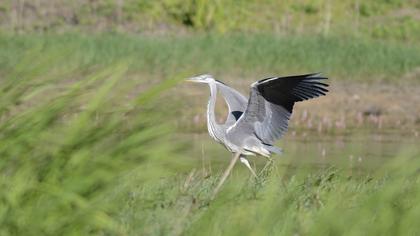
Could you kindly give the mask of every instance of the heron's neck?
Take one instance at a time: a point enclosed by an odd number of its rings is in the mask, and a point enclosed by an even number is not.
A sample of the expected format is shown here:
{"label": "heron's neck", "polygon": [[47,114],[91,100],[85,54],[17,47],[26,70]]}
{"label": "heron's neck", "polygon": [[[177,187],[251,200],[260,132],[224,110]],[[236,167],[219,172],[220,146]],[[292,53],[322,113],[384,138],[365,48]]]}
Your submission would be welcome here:
{"label": "heron's neck", "polygon": [[217,88],[216,84],[212,83],[209,84],[210,88],[210,95],[207,108],[207,115],[208,125],[215,124],[216,126],[215,112],[215,108],[217,92]]}
{"label": "heron's neck", "polygon": [[220,140],[219,126],[216,122],[215,115],[215,106],[217,93],[217,89],[216,84],[212,83],[209,84],[210,88],[210,97],[208,102],[207,117],[207,123],[208,131],[211,137],[218,141]]}

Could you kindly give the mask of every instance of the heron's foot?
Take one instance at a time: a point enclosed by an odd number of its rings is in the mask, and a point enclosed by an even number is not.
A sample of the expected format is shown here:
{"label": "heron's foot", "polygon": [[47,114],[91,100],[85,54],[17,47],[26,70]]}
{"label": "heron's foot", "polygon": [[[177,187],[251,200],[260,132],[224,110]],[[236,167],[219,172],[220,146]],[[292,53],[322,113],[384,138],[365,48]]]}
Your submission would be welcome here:
{"label": "heron's foot", "polygon": [[255,178],[259,178],[258,177],[255,172],[253,168],[251,166],[249,162],[245,157],[241,156],[240,159],[241,163],[243,163],[250,171]]}

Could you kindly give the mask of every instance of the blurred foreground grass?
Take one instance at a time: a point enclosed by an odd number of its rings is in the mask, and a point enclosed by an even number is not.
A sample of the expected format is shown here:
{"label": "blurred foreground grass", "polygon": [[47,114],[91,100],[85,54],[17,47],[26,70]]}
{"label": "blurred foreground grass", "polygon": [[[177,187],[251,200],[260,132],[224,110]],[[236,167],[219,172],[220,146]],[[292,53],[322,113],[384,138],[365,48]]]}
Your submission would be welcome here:
{"label": "blurred foreground grass", "polygon": [[[156,165],[152,171],[146,168],[148,162],[167,155],[178,147],[166,141],[170,125],[158,123],[163,112],[157,113],[150,104],[152,98],[176,80],[168,80],[147,93],[134,93],[127,97],[137,82],[124,79],[128,68],[132,61],[127,60],[115,61],[92,72],[87,72],[81,76],[77,66],[68,61],[74,49],[69,45],[47,48],[37,45],[19,58],[13,69],[3,74],[1,83],[0,124],[0,169],[1,173],[0,184],[2,191],[0,195],[0,235],[51,235],[82,234],[106,232],[120,232],[114,216],[118,212],[119,204],[103,204],[103,198],[117,186],[119,177],[132,171],[143,172],[143,178],[149,178],[165,171]],[[145,180],[138,178],[129,180],[133,183]],[[160,148],[149,148],[156,145]]]}
{"label": "blurred foreground grass", "polygon": [[0,235],[181,235],[290,234],[313,235],[361,234],[378,235],[415,235],[420,233],[417,223],[419,216],[419,167],[418,152],[403,154],[393,163],[383,166],[380,170],[351,175],[344,169],[320,169],[290,168],[286,160],[279,160],[278,166],[263,174],[258,182],[251,180],[246,172],[236,171],[216,200],[210,203],[209,196],[218,177],[219,169],[212,174],[204,170],[185,173],[190,167],[186,161],[186,145],[170,135],[176,130],[170,126],[180,113],[176,99],[168,100],[162,91],[175,85],[178,80],[188,75],[209,70],[232,75],[257,74],[261,71],[284,74],[298,70],[322,69],[350,80],[358,75],[362,78],[376,80],[371,74],[379,74],[382,78],[395,79],[394,75],[409,72],[420,64],[419,49],[412,45],[331,39],[282,38],[258,36],[244,38],[237,36],[216,38],[208,37],[163,39],[153,38],[139,38],[115,35],[93,36],[68,35],[40,37],[42,36],[1,36],[0,41],[0,156]]}

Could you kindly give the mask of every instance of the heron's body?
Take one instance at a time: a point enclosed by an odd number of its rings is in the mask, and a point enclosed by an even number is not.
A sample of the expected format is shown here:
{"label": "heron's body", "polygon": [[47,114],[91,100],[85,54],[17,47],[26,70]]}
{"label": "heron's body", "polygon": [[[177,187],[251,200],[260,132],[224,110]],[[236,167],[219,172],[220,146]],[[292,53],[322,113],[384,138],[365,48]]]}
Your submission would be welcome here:
{"label": "heron's body", "polygon": [[[203,75],[191,78],[189,81],[208,84],[210,88],[210,95],[207,108],[207,125],[210,136],[218,142],[222,144],[232,153],[236,153],[238,158],[241,156],[241,161],[252,171],[253,171],[245,157],[249,155],[260,155],[268,157],[274,154],[279,154],[282,152],[280,148],[274,146],[274,142],[282,137],[287,130],[290,117],[292,113],[294,104],[301,101],[325,95],[328,91],[326,88],[328,85],[319,81],[328,79],[317,74],[302,75],[283,77],[273,77],[257,81],[251,85],[249,99],[234,89],[219,81],[214,79],[211,75]],[[219,91],[228,106],[229,113],[224,124],[217,124],[215,117],[215,111],[216,97]]]}

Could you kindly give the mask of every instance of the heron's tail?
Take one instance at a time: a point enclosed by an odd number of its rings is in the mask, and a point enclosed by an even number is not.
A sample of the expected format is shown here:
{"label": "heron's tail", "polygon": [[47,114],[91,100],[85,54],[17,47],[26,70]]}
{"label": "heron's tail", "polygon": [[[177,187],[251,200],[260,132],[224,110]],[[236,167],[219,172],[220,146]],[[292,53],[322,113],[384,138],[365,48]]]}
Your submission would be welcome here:
{"label": "heron's tail", "polygon": [[275,146],[267,145],[265,147],[270,153],[274,153],[279,155],[283,154],[283,150],[280,148]]}

